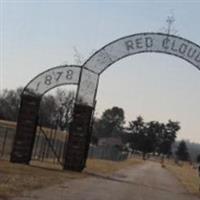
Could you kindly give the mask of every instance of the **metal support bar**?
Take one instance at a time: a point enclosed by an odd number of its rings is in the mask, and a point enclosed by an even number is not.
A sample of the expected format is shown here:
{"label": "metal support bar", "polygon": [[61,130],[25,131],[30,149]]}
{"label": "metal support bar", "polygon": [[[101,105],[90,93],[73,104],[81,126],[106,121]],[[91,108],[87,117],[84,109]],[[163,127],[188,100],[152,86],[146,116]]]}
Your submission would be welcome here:
{"label": "metal support bar", "polygon": [[51,143],[51,142],[47,136],[45,132],[42,128],[41,126],[40,128],[41,132],[44,136],[45,140],[47,141],[48,145],[52,151],[54,155],[57,159],[57,160],[62,167],[63,165],[63,164],[60,160],[59,154],[58,156],[57,153],[52,144]]}

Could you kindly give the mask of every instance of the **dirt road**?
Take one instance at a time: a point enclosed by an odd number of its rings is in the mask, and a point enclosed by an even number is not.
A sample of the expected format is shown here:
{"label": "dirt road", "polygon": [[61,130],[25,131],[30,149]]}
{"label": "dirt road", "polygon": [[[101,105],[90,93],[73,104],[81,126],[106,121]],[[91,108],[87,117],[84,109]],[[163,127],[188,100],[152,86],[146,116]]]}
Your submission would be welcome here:
{"label": "dirt road", "polygon": [[79,200],[128,200],[126,199],[135,200],[199,200],[199,198],[193,196],[187,193],[187,192],[173,176],[165,169],[161,168],[159,164],[152,162],[146,162],[145,164],[132,168],[118,172],[109,177],[105,177],[100,175],[91,175],[87,178],[79,180],[75,180],[69,181],[61,185],[56,186],[24,194],[24,197],[15,198],[15,200]]}

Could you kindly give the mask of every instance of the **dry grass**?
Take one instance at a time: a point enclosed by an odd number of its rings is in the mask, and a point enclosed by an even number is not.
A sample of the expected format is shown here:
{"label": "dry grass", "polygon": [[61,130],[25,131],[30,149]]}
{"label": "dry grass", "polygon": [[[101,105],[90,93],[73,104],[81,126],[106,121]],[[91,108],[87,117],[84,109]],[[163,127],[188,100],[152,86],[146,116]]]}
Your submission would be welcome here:
{"label": "dry grass", "polygon": [[30,190],[49,186],[57,184],[65,181],[69,179],[82,178],[83,178],[87,175],[83,173],[70,172],[68,171],[63,171],[50,168],[46,169],[43,167],[47,167],[45,165],[41,166],[44,168],[39,167],[23,165],[10,163],[7,161],[0,161],[0,198],[6,198],[18,195],[24,191],[25,190]]}
{"label": "dry grass", "polygon": [[[56,139],[61,141],[64,142],[69,139],[68,138],[69,134],[66,132],[59,130],[52,129],[54,130],[52,130],[48,128],[42,127],[42,128],[44,131],[46,136],[49,138],[50,138],[52,134],[52,137],[56,131]],[[37,127],[37,133],[35,134],[39,135],[40,131],[40,127]]]}
{"label": "dry grass", "polygon": [[[87,177],[88,171],[94,173],[104,174],[106,175],[117,171],[128,166],[137,164],[142,163],[142,160],[136,159],[132,159],[124,161],[119,162],[104,160],[88,159],[87,166],[86,170],[82,173],[78,173],[66,171],[62,171],[59,165],[52,164],[52,161],[48,163],[44,162],[32,161],[31,166],[16,164],[11,163],[7,161],[0,161],[0,199],[2,198],[6,199],[10,197],[16,196],[26,190],[30,190],[50,186],[55,185],[61,183],[70,179],[75,179]],[[0,126],[3,127],[15,129],[16,127],[16,123],[7,121],[0,120]],[[67,133],[65,134],[62,133],[57,135],[59,136],[56,138],[60,140],[65,142]],[[51,134],[51,130],[47,128],[44,128],[48,138]]]}
{"label": "dry grass", "polygon": [[130,159],[123,161],[116,161],[102,160],[92,159],[88,159],[87,162],[87,166],[86,171],[97,173],[105,174],[109,174],[117,171],[121,169],[122,169],[135,165],[140,164],[144,162],[142,159]]}
{"label": "dry grass", "polygon": [[71,179],[77,179],[84,178],[88,176],[88,171],[94,173],[103,173],[106,175],[127,167],[131,165],[142,163],[142,161],[138,160],[130,160],[118,162],[103,160],[88,159],[87,164],[87,168],[83,173],[79,173],[67,171],[62,171],[60,166],[49,163],[42,163],[37,161],[33,161],[30,166],[18,164],[14,164],[7,161],[0,161],[0,198],[6,199],[10,197],[17,196],[24,191],[36,189],[54,185],[64,182]]}
{"label": "dry grass", "polygon": [[[69,135],[68,132],[60,131],[62,130],[57,130],[53,129],[53,130],[49,128],[43,127],[41,128],[44,130],[47,137],[50,138],[50,137],[53,133],[53,136],[56,131],[57,134],[56,139],[61,140],[59,141],[65,142],[68,138]],[[1,120],[0,121],[0,127],[5,128],[13,129],[14,131],[15,133],[15,131],[17,124],[16,122]],[[40,127],[38,125],[36,134],[39,135],[40,131]]]}
{"label": "dry grass", "polygon": [[187,163],[183,163],[183,165],[181,166],[179,166],[172,162],[168,162],[166,166],[166,168],[170,170],[178,179],[185,187],[190,193],[199,195],[199,186],[200,180],[198,176],[197,169],[194,169],[191,165]]}
{"label": "dry grass", "polygon": [[14,128],[15,130],[16,126],[16,122],[14,122],[10,121],[0,120],[0,125],[1,127]]}

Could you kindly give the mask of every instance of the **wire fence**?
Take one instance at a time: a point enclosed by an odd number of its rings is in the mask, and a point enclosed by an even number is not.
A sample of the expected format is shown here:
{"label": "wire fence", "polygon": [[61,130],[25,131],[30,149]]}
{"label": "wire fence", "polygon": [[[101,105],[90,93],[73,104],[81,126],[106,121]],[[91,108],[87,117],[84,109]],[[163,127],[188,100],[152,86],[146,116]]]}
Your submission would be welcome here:
{"label": "wire fence", "polygon": [[[39,127],[38,126],[36,135],[33,149],[32,154],[32,161],[49,162],[62,165],[64,161],[64,157],[65,145],[68,139],[68,135],[69,135],[67,131],[61,131],[55,128],[45,128]],[[0,124],[0,159],[9,160],[15,135],[16,130],[15,126],[5,125]],[[117,149],[112,147],[90,146],[90,148],[88,154],[89,158],[104,159],[113,160],[117,161],[124,160],[128,158],[128,154],[122,152]]]}
{"label": "wire fence", "polygon": [[88,155],[90,158],[103,159],[107,160],[120,161],[128,159],[128,153],[126,152],[124,152],[113,146],[90,146],[89,152]]}
{"label": "wire fence", "polygon": [[[37,130],[32,153],[32,160],[37,160],[42,162],[49,161],[47,162],[52,162],[55,164],[61,164],[63,163],[63,159],[65,144],[68,138],[68,132],[64,131],[60,131],[54,128],[46,128],[38,127]],[[5,160],[9,160],[12,149],[13,144],[16,130],[16,126],[15,125],[5,124],[0,123],[0,159]]]}
{"label": "wire fence", "polygon": [[15,132],[16,129],[15,128],[11,128],[4,126],[0,126],[0,157],[1,159],[5,159],[8,160],[10,156],[10,154],[12,150],[12,145],[14,140]]}
{"label": "wire fence", "polygon": [[68,139],[68,132],[64,131],[60,131],[56,129],[49,129],[40,127],[37,132],[35,140],[34,145],[32,156],[32,160],[45,161],[51,161],[55,164],[57,163],[62,165],[63,163],[64,155],[64,151],[65,145]]}

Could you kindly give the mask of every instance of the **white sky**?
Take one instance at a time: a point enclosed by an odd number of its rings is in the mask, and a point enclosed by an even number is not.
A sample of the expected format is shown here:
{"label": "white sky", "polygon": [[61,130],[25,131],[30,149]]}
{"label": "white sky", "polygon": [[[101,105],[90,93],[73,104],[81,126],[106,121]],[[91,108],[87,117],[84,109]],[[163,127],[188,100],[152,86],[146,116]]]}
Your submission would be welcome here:
{"label": "white sky", "polygon": [[[136,33],[149,31],[156,32],[163,31],[163,27],[167,27],[165,21],[168,15],[173,11],[176,21],[173,27],[178,31],[177,35],[181,36],[194,42],[200,45],[200,28],[199,24],[200,14],[200,0],[192,1],[173,1],[106,1],[57,1],[37,0],[33,1],[7,0],[0,0],[1,4],[0,16],[1,28],[1,39],[0,43],[1,47],[0,70],[0,89],[9,88],[9,89],[24,86],[36,75],[49,68],[63,64],[74,64],[74,48],[75,46],[85,59],[95,50],[118,38]],[[142,115],[146,121],[153,120],[159,120],[165,122],[169,119],[180,121],[182,128],[179,132],[179,138],[189,139],[192,141],[200,142],[200,73],[197,69],[187,62],[176,57],[160,54],[141,54],[126,58],[114,64],[103,73],[101,77],[97,98],[97,106],[96,111],[98,116],[107,108],[114,106],[120,106],[124,108],[126,115],[126,121],[133,120],[139,115]]]}

